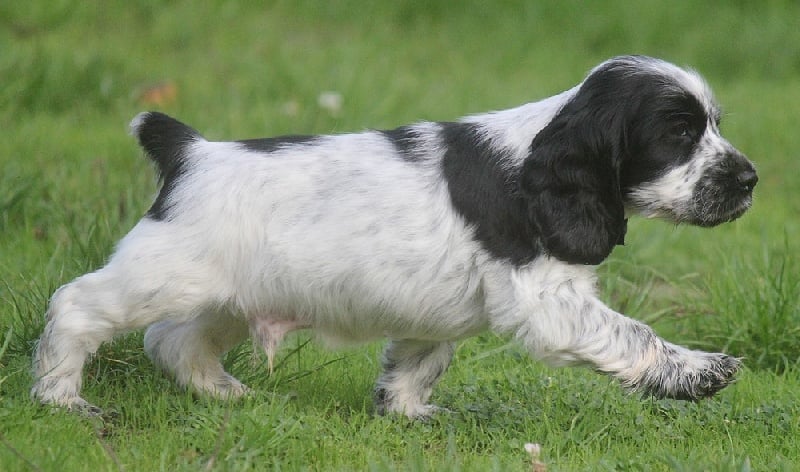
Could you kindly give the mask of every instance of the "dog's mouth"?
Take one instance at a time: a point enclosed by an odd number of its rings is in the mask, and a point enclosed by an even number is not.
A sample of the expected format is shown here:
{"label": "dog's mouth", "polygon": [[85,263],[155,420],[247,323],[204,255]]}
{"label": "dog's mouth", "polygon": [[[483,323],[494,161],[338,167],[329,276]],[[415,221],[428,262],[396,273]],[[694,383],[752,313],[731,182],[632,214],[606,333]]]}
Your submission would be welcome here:
{"label": "dog's mouth", "polygon": [[637,213],[647,218],[658,218],[667,220],[677,224],[686,224],[703,227],[712,227],[736,220],[749,210],[753,202],[752,188],[746,192],[740,191],[732,192],[716,186],[710,186],[695,192],[692,199],[682,204],[676,202],[672,205],[656,207],[652,206],[641,208],[629,204],[626,208],[626,213]]}
{"label": "dog's mouth", "polygon": [[734,201],[726,200],[719,202],[695,201],[692,216],[687,222],[693,225],[704,227],[711,227],[736,220],[744,214],[752,205],[752,195],[750,194],[745,197]]}

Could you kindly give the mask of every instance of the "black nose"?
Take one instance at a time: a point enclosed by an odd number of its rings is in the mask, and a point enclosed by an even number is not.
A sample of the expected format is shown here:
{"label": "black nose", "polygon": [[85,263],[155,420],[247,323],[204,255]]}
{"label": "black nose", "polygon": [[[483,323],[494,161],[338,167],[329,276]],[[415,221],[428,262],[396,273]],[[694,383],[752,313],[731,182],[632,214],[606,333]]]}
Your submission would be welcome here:
{"label": "black nose", "polygon": [[749,169],[739,173],[736,178],[737,183],[739,184],[741,189],[746,192],[751,192],[755,186],[758,181],[758,177],[755,171]]}

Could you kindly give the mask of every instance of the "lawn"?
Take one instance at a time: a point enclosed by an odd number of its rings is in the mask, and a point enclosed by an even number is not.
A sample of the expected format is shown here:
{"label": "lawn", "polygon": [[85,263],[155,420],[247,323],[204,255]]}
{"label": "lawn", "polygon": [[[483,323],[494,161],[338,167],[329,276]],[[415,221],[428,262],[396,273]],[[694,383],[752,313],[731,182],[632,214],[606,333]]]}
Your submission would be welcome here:
{"label": "lawn", "polygon": [[[257,7],[231,2],[33,1],[0,3],[0,421],[0,470],[437,470],[532,470],[525,443],[539,443],[546,470],[800,470],[800,171],[798,122],[800,97],[800,5],[793,1],[736,2],[510,1],[273,1]],[[708,79],[724,109],[723,134],[757,164],[760,177],[753,209],[739,221],[712,229],[677,227],[660,221],[631,220],[626,243],[598,268],[602,296],[613,308],[649,323],[667,339],[691,347],[722,350],[745,358],[739,381],[712,399],[694,403],[645,399],[623,392],[613,380],[583,369],[550,369],[530,359],[520,347],[488,333],[460,343],[452,366],[434,392],[433,402],[452,410],[426,423],[373,415],[370,396],[379,368],[380,342],[342,351],[324,351],[304,333],[293,335],[282,349],[273,375],[247,343],[226,355],[225,366],[256,391],[253,396],[236,404],[200,399],[177,388],[151,365],[141,349],[141,333],[133,333],[101,348],[85,370],[85,397],[116,412],[94,420],[36,405],[29,400],[31,350],[42,328],[47,299],[58,286],[100,265],[148,207],[156,190],[155,174],[125,128],[138,111],[155,108],[181,118],[214,140],[387,128],[418,120],[445,120],[540,99],[575,85],[592,66],[612,55],[644,53],[696,68]]]}

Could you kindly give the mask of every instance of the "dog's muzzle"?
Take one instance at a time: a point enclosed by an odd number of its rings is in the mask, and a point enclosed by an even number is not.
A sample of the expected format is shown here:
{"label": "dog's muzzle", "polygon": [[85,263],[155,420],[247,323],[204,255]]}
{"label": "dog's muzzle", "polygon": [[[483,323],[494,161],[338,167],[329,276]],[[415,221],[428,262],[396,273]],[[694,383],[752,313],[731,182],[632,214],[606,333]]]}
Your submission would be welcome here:
{"label": "dog's muzzle", "polygon": [[757,173],[752,163],[738,150],[733,149],[723,156],[717,165],[707,170],[695,189],[693,197],[693,214],[691,223],[701,226],[714,226],[737,219],[749,209],[752,203],[752,192],[758,181]]}

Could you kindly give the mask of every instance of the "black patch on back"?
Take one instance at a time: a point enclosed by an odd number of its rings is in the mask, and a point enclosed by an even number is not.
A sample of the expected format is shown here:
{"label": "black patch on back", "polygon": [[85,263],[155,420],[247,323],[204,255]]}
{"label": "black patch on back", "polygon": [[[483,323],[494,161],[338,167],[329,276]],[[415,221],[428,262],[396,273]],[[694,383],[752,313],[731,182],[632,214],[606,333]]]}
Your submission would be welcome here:
{"label": "black patch on back", "polygon": [[542,253],[537,234],[527,218],[527,206],[518,189],[518,178],[503,168],[504,155],[493,148],[481,138],[474,125],[463,123],[442,123],[442,139],[446,147],[443,163],[443,173],[447,183],[452,203],[460,215],[474,228],[476,237],[487,251],[494,257],[507,260],[518,266],[529,263]]}
{"label": "black patch on back", "polygon": [[412,126],[402,126],[391,130],[384,130],[379,132],[388,139],[397,150],[401,157],[405,160],[411,162],[416,162],[420,159],[416,152],[418,148],[416,147],[417,133]]}
{"label": "black patch on back", "polygon": [[254,139],[240,140],[236,142],[244,146],[246,150],[253,152],[270,153],[294,145],[312,144],[319,136],[311,135],[287,135],[278,137]]}

